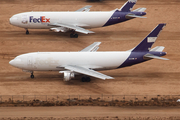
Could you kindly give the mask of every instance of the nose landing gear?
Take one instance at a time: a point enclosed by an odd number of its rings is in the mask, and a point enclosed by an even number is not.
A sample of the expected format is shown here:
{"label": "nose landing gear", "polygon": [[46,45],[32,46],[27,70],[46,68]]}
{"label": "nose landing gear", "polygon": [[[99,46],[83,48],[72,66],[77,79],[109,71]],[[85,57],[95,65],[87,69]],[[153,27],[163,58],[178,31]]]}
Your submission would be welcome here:
{"label": "nose landing gear", "polygon": [[29,32],[28,29],[26,29],[26,33],[28,36]]}
{"label": "nose landing gear", "polygon": [[33,72],[31,72],[31,76],[30,76],[32,80],[34,77]]}

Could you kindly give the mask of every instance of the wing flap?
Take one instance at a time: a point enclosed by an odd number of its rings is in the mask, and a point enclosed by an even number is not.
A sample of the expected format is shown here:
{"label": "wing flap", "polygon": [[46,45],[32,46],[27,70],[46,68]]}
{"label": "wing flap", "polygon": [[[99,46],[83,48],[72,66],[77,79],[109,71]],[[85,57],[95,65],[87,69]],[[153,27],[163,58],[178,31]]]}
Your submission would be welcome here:
{"label": "wing flap", "polygon": [[74,30],[78,32],[86,34],[91,33],[95,33],[92,31],[90,31],[80,27],[76,26],[70,25],[59,23],[54,23],[52,24],[47,24],[50,26],[63,27]]}
{"label": "wing flap", "polygon": [[68,70],[83,74],[94,77],[99,78],[104,80],[107,79],[114,79],[114,78],[103,74],[93,70],[86,68],[81,67],[79,66],[75,66],[70,65],[63,67]]}
{"label": "wing flap", "polygon": [[79,52],[96,52],[99,48],[99,44],[100,46],[101,42],[94,42],[94,43],[90,45]]}

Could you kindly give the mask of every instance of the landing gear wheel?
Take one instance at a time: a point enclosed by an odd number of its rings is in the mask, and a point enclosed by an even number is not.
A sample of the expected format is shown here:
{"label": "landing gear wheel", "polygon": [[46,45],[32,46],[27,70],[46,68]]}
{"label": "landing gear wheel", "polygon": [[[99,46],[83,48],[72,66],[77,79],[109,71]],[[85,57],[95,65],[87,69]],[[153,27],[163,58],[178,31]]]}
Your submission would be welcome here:
{"label": "landing gear wheel", "polygon": [[84,77],[82,77],[81,81],[84,82],[86,82],[86,78]]}
{"label": "landing gear wheel", "polygon": [[86,82],[90,82],[91,81],[90,77],[87,77],[86,80]]}
{"label": "landing gear wheel", "polygon": [[70,36],[72,39],[74,35],[71,33]]}
{"label": "landing gear wheel", "polygon": [[26,34],[29,34],[29,32],[30,31],[26,30]]}
{"label": "landing gear wheel", "polygon": [[71,33],[70,36],[72,38],[78,38],[78,34],[75,34]]}
{"label": "landing gear wheel", "polygon": [[81,81],[84,82],[90,82],[91,81],[90,77],[82,77]]}
{"label": "landing gear wheel", "polygon": [[34,75],[29,76],[33,79],[34,77]]}
{"label": "landing gear wheel", "polygon": [[33,79],[34,77],[33,72],[32,72],[30,77]]}
{"label": "landing gear wheel", "polygon": [[78,34],[74,34],[74,38],[78,38]]}

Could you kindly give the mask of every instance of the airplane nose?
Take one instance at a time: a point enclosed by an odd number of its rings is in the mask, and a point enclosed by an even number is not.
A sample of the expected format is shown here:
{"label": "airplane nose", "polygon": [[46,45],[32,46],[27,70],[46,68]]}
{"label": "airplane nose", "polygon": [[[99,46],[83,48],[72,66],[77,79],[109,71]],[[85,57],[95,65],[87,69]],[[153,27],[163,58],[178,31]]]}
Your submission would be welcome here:
{"label": "airplane nose", "polygon": [[15,60],[12,60],[8,63],[13,66],[13,61]]}
{"label": "airplane nose", "polygon": [[21,59],[16,59],[18,58],[12,60],[8,63],[11,65],[15,67],[17,67],[22,64]]}
{"label": "airplane nose", "polygon": [[9,23],[13,25],[15,24],[16,21],[17,23],[17,17],[13,16],[9,19]]}
{"label": "airplane nose", "polygon": [[11,25],[12,23],[11,24],[12,19],[10,17],[9,22]]}

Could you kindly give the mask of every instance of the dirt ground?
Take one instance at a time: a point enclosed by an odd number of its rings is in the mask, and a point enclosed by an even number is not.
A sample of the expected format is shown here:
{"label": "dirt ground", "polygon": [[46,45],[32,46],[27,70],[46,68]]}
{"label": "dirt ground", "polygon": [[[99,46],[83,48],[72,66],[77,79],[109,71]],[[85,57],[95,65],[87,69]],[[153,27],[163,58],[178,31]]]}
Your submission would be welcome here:
{"label": "dirt ground", "polygon": [[[118,1],[114,0],[108,0],[101,2],[87,2],[84,0],[69,0],[65,1],[61,0],[51,0],[51,3],[47,0],[1,0],[0,5],[0,49],[0,95],[65,95],[69,94],[73,95],[100,94],[139,95],[158,95],[179,94],[180,92],[180,52],[179,54],[180,49],[179,45],[180,41],[180,13],[179,15],[180,7],[180,1],[176,0],[138,0],[138,1],[134,8],[143,7],[147,8],[146,12],[147,12],[146,19],[141,19],[137,18],[123,23],[103,28],[91,29],[96,34],[79,34],[79,38],[69,38],[69,33],[55,33],[46,29],[47,30],[29,30],[31,34],[26,35],[24,29],[13,26],[9,24],[9,18],[13,15],[21,12],[32,11],[74,11],[86,5],[92,5],[91,11],[107,11],[119,8],[127,1],[121,0]],[[80,82],[80,77],[77,77],[69,82],[63,82],[63,75],[58,73],[58,71],[54,72],[34,72],[35,79],[30,79],[30,73],[26,73],[19,69],[12,67],[8,62],[16,56],[24,53],[41,51],[78,51],[95,42],[98,41],[102,42],[99,51],[119,51],[128,50],[136,46],[158,23],[168,23],[153,46],[165,46],[165,50],[168,55],[164,57],[171,59],[169,61],[155,60],[151,60],[147,62],[129,67],[115,70],[103,71],[101,72],[115,78],[114,80],[106,80],[104,81],[93,77],[90,83],[84,83]]]}
{"label": "dirt ground", "polygon": [[[117,120],[117,118],[124,120],[126,117],[126,120],[129,118],[134,118],[131,120],[140,120],[140,118],[145,118],[149,120],[151,119],[149,118],[155,118],[152,120],[160,120],[158,119],[165,120],[173,120],[167,118],[174,118],[174,120],[176,120],[180,119],[179,108],[173,108],[175,107],[169,108],[149,107],[101,107],[16,107],[1,107],[0,109],[0,113],[2,113],[0,117],[0,119],[5,118],[14,118],[14,119],[27,117],[25,118],[36,118],[36,120],[39,118],[39,120],[45,118],[51,117],[55,118],[74,119],[83,119],[85,120],[90,119],[95,120],[100,119],[102,120],[103,118],[107,120],[108,118],[110,119]],[[94,116],[96,117],[91,117]]]}

